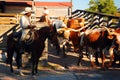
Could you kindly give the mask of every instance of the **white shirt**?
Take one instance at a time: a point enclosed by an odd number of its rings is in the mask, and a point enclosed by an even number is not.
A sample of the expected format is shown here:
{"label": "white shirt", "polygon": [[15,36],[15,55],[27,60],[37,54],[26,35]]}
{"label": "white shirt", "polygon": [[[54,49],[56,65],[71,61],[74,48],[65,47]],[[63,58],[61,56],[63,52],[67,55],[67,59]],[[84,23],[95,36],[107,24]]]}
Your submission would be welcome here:
{"label": "white shirt", "polygon": [[31,29],[24,29],[28,27],[29,24],[30,26],[30,22],[29,17],[28,17],[24,15],[24,16],[21,17],[20,22],[20,26],[22,29],[22,33],[21,40],[24,41],[26,37],[26,36],[30,30]]}
{"label": "white shirt", "polygon": [[20,20],[20,27],[23,28],[23,29],[28,27],[28,25],[30,25],[29,17],[25,16],[22,16]]}
{"label": "white shirt", "polygon": [[48,11],[47,9],[43,11],[43,14],[49,14],[49,9]]}

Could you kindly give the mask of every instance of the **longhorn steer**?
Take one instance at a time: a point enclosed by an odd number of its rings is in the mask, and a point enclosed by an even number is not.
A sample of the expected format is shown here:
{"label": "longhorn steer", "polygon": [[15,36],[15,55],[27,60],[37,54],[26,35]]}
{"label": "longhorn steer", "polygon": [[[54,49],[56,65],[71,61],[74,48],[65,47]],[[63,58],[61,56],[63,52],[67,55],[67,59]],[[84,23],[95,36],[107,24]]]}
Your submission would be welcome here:
{"label": "longhorn steer", "polygon": [[[108,46],[111,46],[112,44],[113,39],[108,38],[109,34],[110,35],[108,31],[104,28],[96,28],[98,29],[90,30],[86,30],[83,36],[82,37],[82,42],[81,40],[82,44],[81,42],[80,45],[85,46],[86,46],[87,49],[90,53],[92,48],[92,50],[96,50],[99,49],[100,50],[101,60],[102,58],[102,63],[101,68],[104,69],[105,69],[105,55],[103,50]],[[91,54],[90,58],[92,66],[95,67],[96,66],[93,61],[93,57],[92,59],[93,54]],[[78,62],[80,62],[81,59],[80,58]]]}
{"label": "longhorn steer", "polygon": [[[81,60],[82,56],[83,58],[82,51],[79,49],[83,47],[80,47],[80,43],[81,37],[80,36],[82,33],[83,28],[77,29],[77,30],[70,28],[61,28],[57,30],[58,34],[58,36],[63,38],[62,42],[63,41],[64,41],[62,45],[63,45],[63,56],[66,57],[65,51],[65,47],[69,47],[66,45],[71,42],[74,49],[74,53],[75,52],[79,53],[79,57]],[[79,63],[76,64],[79,65]]]}
{"label": "longhorn steer", "polygon": [[[111,47],[111,52],[110,50],[111,56],[112,54],[114,59],[115,60],[111,60],[113,61],[112,64],[114,65],[118,59],[119,63],[120,66],[120,28],[118,28],[114,30],[115,31],[110,32],[109,29],[107,29],[110,35],[114,38],[115,38],[113,43],[114,43]],[[111,65],[110,63],[109,65]],[[114,54],[115,55],[113,55],[113,54]]]}

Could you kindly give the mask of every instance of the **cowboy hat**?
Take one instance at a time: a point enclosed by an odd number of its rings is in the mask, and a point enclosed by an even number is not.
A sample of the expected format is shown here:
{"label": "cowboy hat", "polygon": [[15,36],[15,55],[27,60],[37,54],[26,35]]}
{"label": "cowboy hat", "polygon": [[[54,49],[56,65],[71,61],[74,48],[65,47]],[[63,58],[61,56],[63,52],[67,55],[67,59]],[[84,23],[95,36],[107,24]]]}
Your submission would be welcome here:
{"label": "cowboy hat", "polygon": [[32,7],[26,7],[25,10],[20,14],[24,14],[33,12],[31,8]]}

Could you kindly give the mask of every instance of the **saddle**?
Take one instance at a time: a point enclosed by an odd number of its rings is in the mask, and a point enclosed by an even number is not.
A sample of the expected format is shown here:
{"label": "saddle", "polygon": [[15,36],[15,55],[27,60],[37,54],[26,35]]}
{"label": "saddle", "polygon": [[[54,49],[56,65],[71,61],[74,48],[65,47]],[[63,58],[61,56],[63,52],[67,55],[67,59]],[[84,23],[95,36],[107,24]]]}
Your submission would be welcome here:
{"label": "saddle", "polygon": [[[35,33],[34,35],[35,31],[34,30],[30,30],[27,35],[24,41],[25,45],[26,43],[27,45],[32,43],[34,39]],[[15,32],[13,35],[13,39],[15,42],[19,42],[22,35],[22,31],[18,31],[20,32]]]}
{"label": "saddle", "polygon": [[35,30],[30,30],[27,35],[25,39],[25,44],[27,45],[31,44],[34,40],[35,36]]}

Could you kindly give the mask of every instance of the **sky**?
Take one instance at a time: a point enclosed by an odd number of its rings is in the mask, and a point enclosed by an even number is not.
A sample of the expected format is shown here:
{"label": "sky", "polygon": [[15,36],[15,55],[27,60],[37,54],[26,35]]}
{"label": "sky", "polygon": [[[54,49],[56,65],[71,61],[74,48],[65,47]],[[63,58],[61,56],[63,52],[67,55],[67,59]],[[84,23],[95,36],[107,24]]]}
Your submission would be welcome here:
{"label": "sky", "polygon": [[[77,9],[84,10],[90,7],[89,6],[88,4],[90,0],[72,0],[73,8],[72,6],[73,11]],[[49,2],[63,2],[72,1],[70,0],[33,0],[35,1],[39,1],[44,2],[48,1]],[[117,8],[120,8],[120,0],[114,0],[115,6],[117,6]]]}

